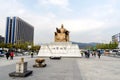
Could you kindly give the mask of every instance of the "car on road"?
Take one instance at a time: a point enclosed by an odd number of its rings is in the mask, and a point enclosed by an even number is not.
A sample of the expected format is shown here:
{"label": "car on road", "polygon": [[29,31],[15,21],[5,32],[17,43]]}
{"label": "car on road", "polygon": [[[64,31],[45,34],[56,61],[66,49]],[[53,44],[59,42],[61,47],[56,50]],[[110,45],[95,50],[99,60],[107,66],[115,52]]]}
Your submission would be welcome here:
{"label": "car on road", "polygon": [[115,54],[119,56],[120,56],[120,50],[118,50],[119,51]]}
{"label": "car on road", "polygon": [[0,57],[4,57],[5,54],[1,53],[0,52]]}
{"label": "car on road", "polygon": [[5,51],[1,50],[0,51],[0,57],[4,57],[6,53]]}
{"label": "car on road", "polygon": [[53,59],[59,59],[57,60],[61,59],[61,56],[51,56],[48,58]]}

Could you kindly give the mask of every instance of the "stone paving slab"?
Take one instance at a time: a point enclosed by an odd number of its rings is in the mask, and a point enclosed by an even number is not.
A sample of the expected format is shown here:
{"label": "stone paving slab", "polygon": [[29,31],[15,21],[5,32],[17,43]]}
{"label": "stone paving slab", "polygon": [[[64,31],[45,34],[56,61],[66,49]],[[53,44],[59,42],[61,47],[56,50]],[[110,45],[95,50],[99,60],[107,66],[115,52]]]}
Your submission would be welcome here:
{"label": "stone paving slab", "polygon": [[82,78],[80,74],[80,72],[78,66],[76,62],[76,59],[72,58],[74,59],[70,58],[63,58],[60,60],[52,60],[48,58],[46,58],[46,62],[47,66],[44,68],[33,68],[32,65],[34,64],[34,60],[33,59],[30,61],[28,61],[28,70],[33,70],[33,74],[31,76],[24,78],[16,78],[14,77],[12,78],[8,76],[8,73],[15,71],[15,64],[14,64],[7,66],[1,66],[0,69],[1,73],[0,71],[0,78],[7,80],[14,80],[12,79],[17,80],[82,80]]}
{"label": "stone paving slab", "polygon": [[82,58],[84,59],[78,60],[78,62],[79,68],[81,72],[81,74],[84,80],[120,80],[120,58],[116,58],[112,57],[102,56],[101,59],[100,59],[93,57],[89,59]]}
{"label": "stone paving slab", "polygon": [[[4,57],[0,58],[0,67],[9,65],[14,64],[19,61],[20,61],[20,58],[25,58],[25,61],[29,61],[33,59],[33,58],[30,57],[32,56],[16,56],[12,59],[14,60],[10,60],[10,57],[7,61],[6,57]],[[35,55],[34,57],[36,57]]]}
{"label": "stone paving slab", "polygon": [[[34,65],[34,60],[37,58],[30,58],[30,56],[28,56],[24,58],[26,59],[24,60],[28,61],[28,70],[33,70],[33,74],[28,77],[24,78],[13,78],[8,76],[9,73],[15,71],[15,64],[20,58],[18,57],[14,58],[13,62],[11,63],[10,63],[4,59],[0,59],[0,78],[5,80],[120,80],[120,58],[110,57],[105,56],[101,56],[101,59],[99,59],[96,57],[90,57],[89,59],[83,58],[61,58],[61,60],[52,60],[48,58],[45,58],[46,61],[44,62],[48,65],[44,68],[35,68],[31,67]],[[5,63],[5,64],[2,63],[6,62]]]}

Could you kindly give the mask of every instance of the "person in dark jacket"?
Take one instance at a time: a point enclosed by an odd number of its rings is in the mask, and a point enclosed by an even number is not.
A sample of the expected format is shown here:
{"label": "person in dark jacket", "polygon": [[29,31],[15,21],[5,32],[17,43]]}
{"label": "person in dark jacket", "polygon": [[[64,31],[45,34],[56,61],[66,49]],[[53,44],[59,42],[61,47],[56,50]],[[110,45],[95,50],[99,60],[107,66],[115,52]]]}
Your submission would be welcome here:
{"label": "person in dark jacket", "polygon": [[31,53],[31,58],[33,58],[33,50]]}
{"label": "person in dark jacket", "polygon": [[101,54],[100,50],[96,51],[98,52],[98,58],[100,59]]}
{"label": "person in dark jacket", "polygon": [[8,61],[10,54],[8,51],[6,54],[6,58]]}

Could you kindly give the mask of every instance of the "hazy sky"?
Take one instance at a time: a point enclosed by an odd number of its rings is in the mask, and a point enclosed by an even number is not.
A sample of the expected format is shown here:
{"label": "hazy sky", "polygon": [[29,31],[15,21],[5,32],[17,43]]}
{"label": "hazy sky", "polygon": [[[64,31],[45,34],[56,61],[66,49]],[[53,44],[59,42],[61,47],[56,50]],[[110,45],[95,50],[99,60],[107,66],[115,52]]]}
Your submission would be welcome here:
{"label": "hazy sky", "polygon": [[41,43],[46,43],[53,42],[54,40],[54,32],[56,31],[56,27],[60,28],[61,24],[64,24],[64,27],[68,30],[70,31],[70,41],[83,42],[107,42],[111,41],[111,36],[120,32],[120,0],[0,0],[0,35],[5,36],[6,21],[6,17],[9,16],[17,16],[21,18],[27,22],[34,26],[34,41],[36,44]]}

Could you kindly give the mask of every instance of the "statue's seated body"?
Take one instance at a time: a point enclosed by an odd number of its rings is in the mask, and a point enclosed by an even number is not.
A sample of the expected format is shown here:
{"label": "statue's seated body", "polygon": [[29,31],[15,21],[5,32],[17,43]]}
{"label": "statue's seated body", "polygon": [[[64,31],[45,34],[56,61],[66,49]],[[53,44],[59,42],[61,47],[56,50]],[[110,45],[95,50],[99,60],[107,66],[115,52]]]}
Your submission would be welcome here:
{"label": "statue's seated body", "polygon": [[55,42],[68,42],[69,40],[69,31],[67,31],[64,27],[63,29],[63,24],[60,29],[56,28],[57,32],[55,32]]}

